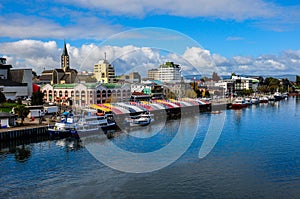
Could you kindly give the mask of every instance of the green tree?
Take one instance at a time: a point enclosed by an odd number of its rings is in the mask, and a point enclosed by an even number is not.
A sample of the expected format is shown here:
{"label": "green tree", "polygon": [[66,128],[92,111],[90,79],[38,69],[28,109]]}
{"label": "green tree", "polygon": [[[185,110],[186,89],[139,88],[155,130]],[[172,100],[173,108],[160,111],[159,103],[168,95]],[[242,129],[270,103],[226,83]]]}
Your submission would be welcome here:
{"label": "green tree", "polygon": [[265,85],[272,86],[279,86],[280,82],[278,79],[271,77],[267,77],[264,82]]}
{"label": "green tree", "polygon": [[0,103],[2,103],[6,102],[6,98],[4,94],[0,91]]}
{"label": "green tree", "polygon": [[233,76],[237,76],[236,73],[233,72],[231,75],[231,80]]}
{"label": "green tree", "polygon": [[241,91],[241,95],[246,96],[248,96],[252,94],[253,93],[254,93],[253,89],[244,89]]}
{"label": "green tree", "polygon": [[20,119],[21,117],[21,125],[23,125],[25,117],[27,117],[27,116],[29,113],[30,112],[28,108],[25,107],[25,105],[17,105],[14,109],[15,114],[17,114]]}
{"label": "green tree", "polygon": [[260,85],[260,87],[259,85],[257,89],[259,93],[269,93],[270,91],[269,87],[266,85]]}

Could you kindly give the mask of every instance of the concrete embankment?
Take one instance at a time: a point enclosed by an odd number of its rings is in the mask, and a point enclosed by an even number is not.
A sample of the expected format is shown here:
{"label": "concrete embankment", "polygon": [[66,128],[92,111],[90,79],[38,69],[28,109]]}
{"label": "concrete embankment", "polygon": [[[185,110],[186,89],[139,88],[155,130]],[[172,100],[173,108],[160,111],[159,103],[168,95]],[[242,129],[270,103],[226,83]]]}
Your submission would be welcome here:
{"label": "concrete embankment", "polygon": [[30,126],[17,127],[2,129],[0,131],[0,142],[3,141],[13,140],[22,139],[32,138],[40,136],[48,135],[48,131],[47,130],[48,126],[46,125],[40,125],[34,126],[30,125]]}

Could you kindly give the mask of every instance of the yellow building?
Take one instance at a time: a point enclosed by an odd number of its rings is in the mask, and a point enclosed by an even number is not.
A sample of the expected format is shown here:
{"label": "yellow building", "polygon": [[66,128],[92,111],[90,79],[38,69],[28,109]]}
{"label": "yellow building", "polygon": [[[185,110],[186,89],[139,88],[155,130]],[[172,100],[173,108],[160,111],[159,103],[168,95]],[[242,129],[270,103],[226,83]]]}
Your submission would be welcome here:
{"label": "yellow building", "polygon": [[115,71],[113,66],[105,59],[104,60],[100,60],[97,64],[94,65],[94,76],[97,80],[98,82],[105,83],[114,83],[116,82],[115,75]]}

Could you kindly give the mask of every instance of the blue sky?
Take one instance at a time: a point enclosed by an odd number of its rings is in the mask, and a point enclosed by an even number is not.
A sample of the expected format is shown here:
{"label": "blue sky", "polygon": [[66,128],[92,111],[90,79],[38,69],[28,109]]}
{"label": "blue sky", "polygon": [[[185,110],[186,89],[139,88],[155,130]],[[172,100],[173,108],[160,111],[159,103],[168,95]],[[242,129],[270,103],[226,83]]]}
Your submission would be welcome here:
{"label": "blue sky", "polygon": [[[300,2],[295,0],[221,0],[217,1],[205,0],[162,0],[158,1],[138,0],[116,0],[112,1],[84,0],[54,0],[50,1],[42,0],[22,0],[18,1],[2,0],[0,4],[0,41],[1,45],[0,56],[7,57],[8,61],[15,67],[30,67],[39,72],[46,68],[59,68],[60,52],[65,38],[71,55],[71,62],[74,68],[81,69],[84,61],[83,55],[90,54],[84,50],[91,50],[91,46],[98,48],[99,55],[94,57],[83,69],[90,70],[93,63],[100,59],[103,54],[103,50],[107,51],[111,50],[112,54],[122,54],[125,48],[117,48],[116,46],[132,45],[139,53],[134,56],[142,56],[143,65],[149,64],[153,67],[163,61],[169,60],[173,57],[175,61],[181,62],[172,55],[161,57],[149,58],[149,50],[142,49],[143,45],[150,47],[149,40],[142,37],[141,31],[130,31],[137,28],[152,27],[163,28],[178,31],[171,36],[186,35],[188,41],[193,40],[202,47],[201,53],[198,49],[187,46],[186,52],[180,52],[182,58],[192,57],[191,64],[199,66],[199,71],[209,62],[199,61],[204,56],[210,56],[219,72],[224,74],[234,72],[249,74],[257,73],[272,74],[300,74],[300,38]],[[134,61],[138,64],[138,60],[128,57],[115,63],[124,64],[119,67],[121,72],[127,71],[129,66]],[[174,36],[168,42],[172,49],[184,44]],[[123,36],[116,42],[106,42],[110,46],[103,47],[103,41],[111,40],[112,36],[119,33]],[[165,38],[153,34],[158,44],[164,42]],[[123,31],[133,34],[125,38]],[[121,42],[124,38],[127,42]]]}

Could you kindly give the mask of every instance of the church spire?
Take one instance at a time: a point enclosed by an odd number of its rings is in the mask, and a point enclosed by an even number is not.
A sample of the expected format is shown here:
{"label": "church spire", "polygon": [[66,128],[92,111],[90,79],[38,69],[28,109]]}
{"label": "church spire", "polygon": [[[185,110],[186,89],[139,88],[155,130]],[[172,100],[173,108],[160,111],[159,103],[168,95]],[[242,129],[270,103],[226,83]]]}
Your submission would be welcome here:
{"label": "church spire", "polygon": [[65,72],[70,69],[69,64],[69,57],[66,45],[66,41],[64,39],[64,47],[63,52],[61,56],[61,67]]}
{"label": "church spire", "polygon": [[64,47],[63,54],[61,55],[68,56],[68,53],[66,45],[66,40],[64,40]]}

